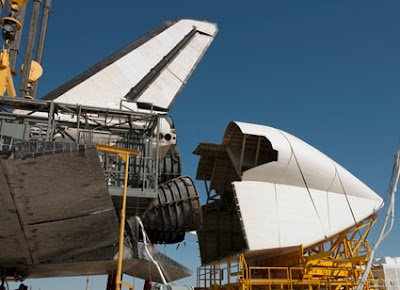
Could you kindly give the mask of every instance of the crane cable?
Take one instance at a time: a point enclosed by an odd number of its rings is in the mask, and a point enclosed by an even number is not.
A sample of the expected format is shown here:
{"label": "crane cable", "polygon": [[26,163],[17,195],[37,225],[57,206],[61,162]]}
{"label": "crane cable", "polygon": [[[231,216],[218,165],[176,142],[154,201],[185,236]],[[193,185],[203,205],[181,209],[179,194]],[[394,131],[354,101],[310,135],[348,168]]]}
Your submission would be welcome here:
{"label": "crane cable", "polygon": [[[399,145],[397,153],[395,157],[395,162],[394,166],[391,180],[389,186],[390,190],[390,203],[389,203],[384,223],[381,230],[378,238],[372,250],[370,255],[369,260],[359,283],[357,286],[356,290],[361,290],[363,289],[369,274],[371,267],[374,255],[380,243],[387,237],[390,232],[392,228],[394,223],[395,206],[395,194],[397,190],[397,186],[399,178],[400,170],[400,147]],[[390,224],[387,230],[386,229],[390,217]]]}
{"label": "crane cable", "polygon": [[[333,166],[334,164],[335,172],[335,176],[337,176],[339,181],[342,188],[343,193],[346,199],[346,201],[350,210],[352,217],[354,221],[354,225],[357,226],[358,224],[357,220],[354,213],[353,209],[350,203],[350,201],[345,189],[344,185],[337,169],[336,163],[332,160]],[[360,240],[362,240],[362,236],[360,231],[357,231],[359,236]]]}
{"label": "crane cable", "polygon": [[298,169],[304,184],[307,191],[312,204],[317,217],[320,223],[321,228],[324,234],[325,238],[328,238],[328,234],[325,228],[324,224],[320,215],[313,197],[310,189],[307,182],[299,161],[292,145],[289,139],[282,131],[278,130],[277,131],[285,138],[289,145],[291,150],[292,156],[293,156]]}

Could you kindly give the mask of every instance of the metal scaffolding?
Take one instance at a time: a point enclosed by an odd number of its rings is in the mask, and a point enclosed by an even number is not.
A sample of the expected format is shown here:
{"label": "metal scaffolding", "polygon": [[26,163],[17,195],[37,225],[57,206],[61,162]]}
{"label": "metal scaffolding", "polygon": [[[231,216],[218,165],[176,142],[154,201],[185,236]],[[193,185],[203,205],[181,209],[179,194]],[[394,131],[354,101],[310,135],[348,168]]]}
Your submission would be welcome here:
{"label": "metal scaffolding", "polygon": [[[156,133],[159,115],[150,113],[143,113],[126,110],[111,109],[59,103],[51,101],[34,100],[23,98],[0,97],[0,134],[10,137],[16,141],[60,142],[68,144],[99,144],[143,152],[141,157],[133,156],[129,159],[128,166],[129,167],[127,181],[128,186],[127,211],[128,215],[141,215],[146,212],[151,202],[157,195],[159,172],[159,167],[156,161],[159,157],[159,137]],[[122,203],[122,197],[121,190],[124,185],[125,162],[118,154],[111,152],[99,152],[99,159],[104,172],[106,181],[116,209],[118,213]]]}
{"label": "metal scaffolding", "polygon": [[[242,253],[237,258],[222,262],[217,262],[198,268],[197,289],[257,290],[266,289],[324,289],[328,290],[349,289],[355,289],[360,279],[370,254],[369,242],[366,238],[377,217],[375,215],[329,239],[307,248],[300,247],[297,252],[258,261],[253,261],[250,254]],[[372,270],[364,289],[386,289],[383,270]]]}

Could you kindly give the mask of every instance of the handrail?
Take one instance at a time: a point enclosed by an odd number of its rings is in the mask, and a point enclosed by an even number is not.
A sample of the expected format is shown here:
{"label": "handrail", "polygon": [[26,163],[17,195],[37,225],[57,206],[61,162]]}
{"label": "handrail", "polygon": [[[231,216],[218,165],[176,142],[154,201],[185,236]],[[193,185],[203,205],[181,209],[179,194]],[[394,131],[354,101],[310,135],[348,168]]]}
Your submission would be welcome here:
{"label": "handrail", "polygon": [[[242,288],[245,289],[249,289],[249,286],[251,286],[251,281],[249,281],[249,270],[246,262],[245,257],[243,253],[242,252],[239,256],[239,262],[240,270],[242,271],[238,271],[238,281],[242,284]],[[240,278],[240,274],[241,272],[241,276]]]}
{"label": "handrail", "polygon": [[124,184],[123,191],[123,196],[121,212],[120,231],[119,245],[118,258],[118,262],[116,280],[116,289],[121,290],[121,286],[123,285],[127,287],[131,290],[134,290],[133,286],[130,285],[122,281],[122,271],[123,253],[123,249],[125,226],[126,205],[127,193],[127,187],[129,167],[129,161],[130,155],[135,155],[142,156],[142,152],[140,151],[110,146],[98,144],[96,144],[96,150],[112,153],[116,153],[124,160],[125,164]]}
{"label": "handrail", "polygon": [[[233,268],[221,266],[224,263],[205,266],[202,271],[198,272],[199,281],[209,282],[211,284],[198,285],[205,290],[213,289],[228,290],[245,290],[260,289],[271,290],[276,288],[289,290],[298,289],[302,287],[309,289],[320,289],[324,287],[327,289],[354,289],[358,282],[361,275],[362,269],[360,265],[353,265],[352,267],[340,266],[328,266],[325,264],[311,266],[313,267],[297,266],[254,266],[247,264],[244,253],[237,255],[238,259],[236,265],[238,268],[236,273],[229,270]],[[366,289],[377,289],[386,290],[383,270],[374,270],[370,275]],[[237,277],[237,281],[222,283],[225,278],[221,278],[221,270],[227,271]]]}

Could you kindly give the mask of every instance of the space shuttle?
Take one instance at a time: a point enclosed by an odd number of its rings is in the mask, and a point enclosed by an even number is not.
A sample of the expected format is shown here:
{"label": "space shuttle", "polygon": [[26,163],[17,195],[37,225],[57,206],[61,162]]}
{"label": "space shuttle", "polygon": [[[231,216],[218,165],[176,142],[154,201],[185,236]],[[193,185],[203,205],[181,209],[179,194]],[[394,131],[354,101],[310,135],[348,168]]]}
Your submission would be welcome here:
{"label": "space shuttle", "polygon": [[[20,124],[3,122],[0,141],[0,232],[8,235],[0,235],[0,264],[7,279],[17,279],[108,274],[115,272],[117,262],[115,258],[119,229],[117,213],[121,203],[121,174],[116,170],[124,167],[114,158],[98,154],[93,143],[111,145],[131,145],[139,139],[145,158],[133,159],[129,167],[139,175],[131,174],[129,181],[126,233],[130,238],[143,239],[132,221],[132,216],[140,216],[151,242],[163,244],[183,241],[186,232],[197,230],[201,259],[204,265],[245,254],[247,259],[270,258],[292,253],[335,236],[375,214],[383,205],[382,199],[366,185],[336,162],[307,143],[284,131],[266,126],[233,121],[228,125],[221,144],[201,143],[193,153],[200,156],[196,179],[205,181],[208,198],[207,204],[201,207],[197,189],[191,177],[181,176],[180,159],[174,121],[167,114],[218,32],[217,24],[190,19],[174,19],[166,22],[46,95],[39,101],[24,101],[28,106],[15,108],[12,118],[29,120]],[[125,244],[123,272],[133,276],[158,282],[172,281],[192,275],[191,271],[158,251],[139,244],[134,252]],[[51,141],[42,141],[40,125],[33,124],[43,118],[41,125],[55,123],[54,132],[44,132]],[[117,130],[110,133],[114,128],[132,132],[134,138],[129,139]],[[162,172],[159,184],[152,176],[150,170]],[[162,273],[149,257],[148,251],[159,263]],[[156,166],[148,160],[157,155],[160,161]],[[0,105],[11,104],[12,100],[0,99]],[[52,114],[47,112],[47,107],[55,109]],[[113,171],[104,171],[105,164]]]}
{"label": "space shuttle", "polygon": [[[191,19],[175,19],[166,22],[93,66],[41,98],[41,100],[69,104],[98,107],[147,113],[167,114],[212,42],[218,31],[216,24],[205,21],[199,21]],[[171,145],[176,144],[176,132],[170,119],[162,118],[159,125],[161,148],[161,156],[164,157]],[[60,120],[78,121],[73,113],[69,115],[61,114],[56,117]],[[102,143],[110,140],[99,134],[93,142]],[[127,120],[114,120],[110,119],[105,121],[121,123]],[[58,141],[68,141],[68,138],[59,138]],[[118,140],[112,140],[113,144]]]}
{"label": "space shuttle", "polygon": [[[125,148],[140,147],[144,154],[139,158],[131,158],[129,179],[126,233],[137,240],[145,238],[134,234],[139,231],[129,218],[140,216],[151,241],[155,243],[175,243],[183,240],[185,233],[198,228],[202,219],[199,195],[192,179],[181,175],[179,150],[176,145],[177,139],[173,119],[166,116],[218,32],[217,25],[209,22],[190,19],[175,19],[166,22],[103,60],[43,97],[39,101],[7,98],[0,99],[3,106],[11,106],[17,102],[15,109],[9,113],[12,118],[25,121],[19,123],[6,121],[2,123],[0,173],[0,239],[0,262],[3,275],[8,279],[22,280],[28,278],[110,274],[115,272],[117,264],[115,257],[119,232],[118,212],[121,202],[121,176],[119,172],[124,165],[116,156],[105,156],[97,152],[94,143],[115,146],[123,144]],[[123,272],[136,277],[159,282],[176,280],[192,274],[190,270],[154,249],[148,249],[137,243],[133,250],[125,246]],[[158,261],[159,267],[153,263],[150,254]]]}

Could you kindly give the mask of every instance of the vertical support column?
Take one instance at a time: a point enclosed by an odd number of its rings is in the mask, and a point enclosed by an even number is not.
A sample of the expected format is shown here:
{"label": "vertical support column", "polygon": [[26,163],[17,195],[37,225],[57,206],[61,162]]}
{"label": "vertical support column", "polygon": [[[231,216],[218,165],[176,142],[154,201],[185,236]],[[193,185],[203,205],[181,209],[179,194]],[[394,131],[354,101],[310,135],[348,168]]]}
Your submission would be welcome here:
{"label": "vertical support column", "polygon": [[121,286],[122,284],[126,285],[128,284],[122,282],[122,274],[123,252],[124,239],[125,225],[126,204],[127,194],[127,185],[129,169],[129,162],[130,156],[129,152],[124,154],[120,154],[121,158],[123,158],[125,162],[125,168],[124,183],[123,196],[121,213],[120,230],[119,250],[118,257],[118,264],[116,280],[116,290],[121,290]]}
{"label": "vertical support column", "polygon": [[254,166],[257,166],[259,157],[260,150],[261,140],[261,136],[259,136],[257,140],[257,145],[256,154],[254,162]]}
{"label": "vertical support column", "polygon": [[196,284],[196,287],[199,288],[200,286],[200,276],[201,272],[200,271],[201,267],[198,267],[197,270],[197,274],[196,279],[197,277],[196,282],[197,280]]}
{"label": "vertical support column", "polygon": [[134,239],[133,250],[135,256],[133,257],[138,258],[139,258],[139,250],[138,246],[139,240],[139,224],[136,218],[134,220],[135,226],[134,231],[135,231],[134,235]]}
{"label": "vertical support column", "polygon": [[213,286],[216,285],[216,268],[214,263],[212,266],[212,271],[213,279],[212,277],[213,284],[212,284]]}
{"label": "vertical support column", "polygon": [[80,143],[80,126],[81,120],[80,122],[81,116],[81,105],[79,105],[78,108],[77,121],[76,138],[77,143]]}
{"label": "vertical support column", "polygon": [[211,288],[213,284],[212,283],[212,272],[213,268],[212,267],[214,266],[210,265],[209,278],[209,287]]}
{"label": "vertical support column", "polygon": [[160,146],[160,137],[159,139],[160,131],[160,126],[161,124],[159,115],[157,115],[157,120],[156,139],[156,155],[155,174],[155,191],[157,191],[158,187],[159,172]]}
{"label": "vertical support column", "polygon": [[54,128],[54,106],[55,106],[53,101],[51,101],[48,116],[48,123],[46,133],[46,141],[52,141]]}
{"label": "vertical support column", "polygon": [[27,93],[27,88],[29,76],[31,65],[31,61],[32,61],[37,29],[40,11],[41,1],[43,0],[33,0],[33,4],[31,18],[30,22],[27,42],[25,52],[24,62],[24,66],[22,71],[19,89],[19,97],[25,97]]}
{"label": "vertical support column", "polygon": [[230,258],[229,260],[228,258],[227,265],[227,283],[230,284],[231,267],[231,265]]}
{"label": "vertical support column", "polygon": [[145,135],[143,145],[144,152],[143,156],[146,157],[136,161],[140,164],[143,164],[144,167],[147,168],[146,174],[148,175],[148,183],[147,188],[151,188],[155,183],[154,182],[155,175],[153,174],[155,169],[155,165],[152,158],[152,142],[149,136]]}
{"label": "vertical support column", "polygon": [[115,277],[115,273],[111,273],[113,274],[109,274],[108,276],[106,290],[115,290],[116,288],[116,283],[115,285],[116,280]]}
{"label": "vertical support column", "polygon": [[[138,181],[139,183],[141,178],[142,184],[142,189],[143,191],[148,188],[149,188],[149,184],[148,175],[149,173],[147,169],[149,164],[149,160],[147,158],[143,158],[140,160],[139,166],[139,170],[137,170],[139,174],[138,175]],[[146,151],[146,148],[144,148],[145,150],[143,151]],[[137,211],[136,214],[138,214]],[[137,168],[136,166],[135,168]]]}
{"label": "vertical support column", "polygon": [[243,163],[244,156],[246,143],[247,136],[245,133],[243,136],[242,146],[240,159],[239,164],[239,169],[238,167],[239,173],[241,173],[241,171]]}
{"label": "vertical support column", "polygon": [[128,183],[129,165],[130,155],[134,154],[142,156],[142,152],[140,151],[121,148],[99,144],[96,144],[96,149],[100,151],[108,152],[113,153],[117,153],[120,157],[125,163],[124,186],[123,190],[122,205],[120,216],[120,228],[119,247],[117,269],[117,273],[115,279],[116,289],[119,290],[121,289],[121,285],[126,285],[129,289],[134,290],[133,286],[130,285],[122,281],[122,274],[123,254],[124,236],[125,232],[126,212],[127,187]]}
{"label": "vertical support column", "polygon": [[[42,17],[41,24],[38,41],[36,56],[35,60],[40,64],[42,63],[45,41],[47,30],[47,26],[52,0],[43,0],[45,1],[43,7]],[[36,97],[38,82],[39,81],[37,81],[32,84],[32,92],[31,96],[34,98]]]}

